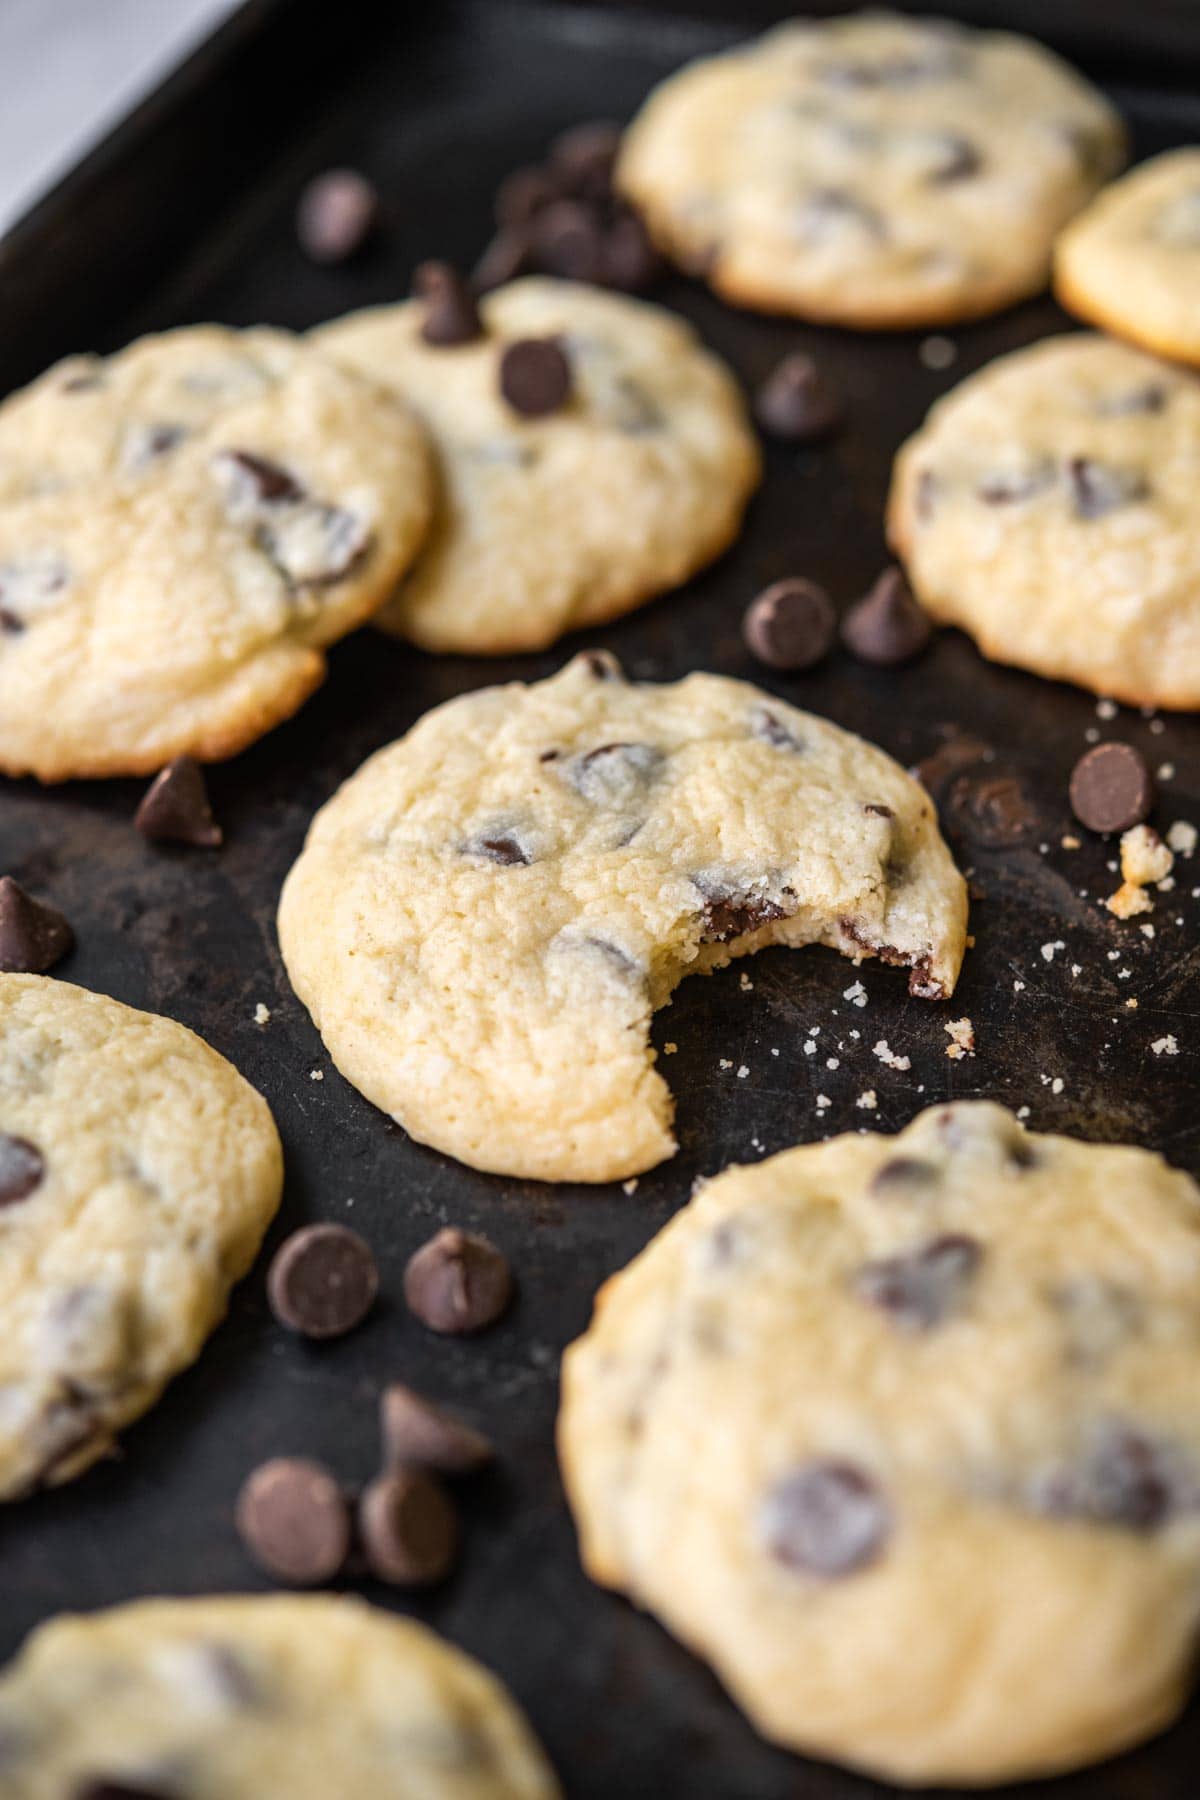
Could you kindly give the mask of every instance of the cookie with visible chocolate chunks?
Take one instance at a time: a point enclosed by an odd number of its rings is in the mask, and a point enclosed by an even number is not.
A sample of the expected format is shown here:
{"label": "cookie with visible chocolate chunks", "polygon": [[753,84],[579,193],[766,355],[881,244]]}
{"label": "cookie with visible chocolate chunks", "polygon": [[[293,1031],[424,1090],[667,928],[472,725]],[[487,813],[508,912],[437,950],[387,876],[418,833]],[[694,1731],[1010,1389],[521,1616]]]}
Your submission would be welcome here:
{"label": "cookie with visible chocolate chunks", "polygon": [[0,406],[0,771],[43,779],[152,773],[183,754],[208,761],[232,755],[294,712],[324,677],[326,647],[359,625],[382,604],[423,541],[431,511],[432,477],[423,431],[397,399],[284,332],[203,326],[143,339],[113,357],[70,357]]}
{"label": "cookie with visible chocolate chunks", "polygon": [[0,973],[0,1301],[6,1326],[0,1350],[0,1501],[73,1478],[110,1450],[120,1429],[150,1408],[172,1377],[192,1363],[225,1310],[231,1286],[247,1272],[281,1196],[283,1156],[268,1106],[228,1062],[183,1026],[44,976]]}
{"label": "cookie with visible chocolate chunks", "polygon": [[1102,191],[1056,240],[1054,259],[1055,296],[1068,311],[1152,352],[1200,366],[1200,147],[1189,146],[1150,159]]}
{"label": "cookie with visible chocolate chunks", "polygon": [[[417,1138],[482,1169],[549,1180],[607,1181],[638,1173],[674,1153],[671,1100],[649,1044],[650,1017],[687,973],[706,972],[770,944],[826,944],[857,960],[873,955],[908,968],[911,993],[937,999],[953,991],[965,943],[966,897],[926,792],[880,749],[741,682],[701,673],[667,686],[628,682],[611,656],[587,651],[548,681],[471,692],[429,713],[405,738],[376,754],[320,811],[282,891],[278,931],[288,972],[343,1075]],[[425,1299],[434,1274],[448,1314],[445,1260],[421,1271]]]}
{"label": "cookie with visible chocolate chunks", "polygon": [[1045,47],[1010,33],[976,31],[948,21],[869,11],[822,21],[794,20],[749,43],[687,65],[654,90],[624,137],[615,179],[641,213],[660,249],[733,303],[866,330],[946,324],[994,312],[1046,286],[1055,234],[1124,161],[1125,134],[1119,116],[1098,91]]}
{"label": "cookie with visible chocolate chunks", "polygon": [[590,1329],[565,1355],[559,1452],[589,1574],[631,1596],[710,1662],[761,1731],[781,1744],[914,1786],[1008,1782],[1064,1770],[1110,1754],[1164,1727],[1183,1703],[1196,1646],[1200,1547],[1200,1308],[1200,1190],[1152,1153],[1026,1133],[1007,1110],[986,1102],[927,1110],[897,1137],[852,1133],[717,1176],[600,1295]]}
{"label": "cookie with visible chocolate chunks", "polygon": [[1097,334],[1076,334],[1047,340],[994,361],[943,397],[897,455],[888,506],[888,532],[919,601],[932,618],[968,631],[984,655],[1132,704],[1191,709],[1200,704],[1200,531],[1195,502],[1196,470],[1200,462],[1200,377]]}
{"label": "cookie with visible chocolate chunks", "polygon": [[145,1600],[80,1617],[60,1616],[39,1627],[0,1677],[0,1736],[5,1800],[176,1800],[201,1793],[227,1800],[332,1800],[559,1800],[559,1786],[527,1722],[496,1677],[424,1626],[347,1597],[325,1594]]}
{"label": "cookie with visible chocolate chunks", "polygon": [[469,337],[437,335],[446,296],[426,287],[417,301],[360,312],[320,329],[313,339],[324,351],[401,394],[428,427],[440,462],[441,486],[429,544],[376,623],[433,651],[489,655],[543,649],[565,633],[618,617],[687,579],[731,544],[760,473],[760,453],[735,378],[683,320],[661,308],[574,282],[540,277],[510,282],[479,302],[480,330]]}

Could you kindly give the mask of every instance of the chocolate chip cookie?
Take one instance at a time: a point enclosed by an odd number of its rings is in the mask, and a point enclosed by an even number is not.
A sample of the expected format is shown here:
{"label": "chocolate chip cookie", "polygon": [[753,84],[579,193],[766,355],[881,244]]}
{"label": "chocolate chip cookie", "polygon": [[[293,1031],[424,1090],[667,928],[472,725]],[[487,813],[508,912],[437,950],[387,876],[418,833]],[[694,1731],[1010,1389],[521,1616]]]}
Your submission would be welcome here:
{"label": "chocolate chip cookie", "polygon": [[1051,1773],[1107,1755],[1165,1726],[1182,1703],[1195,1650],[1200,1569],[1200,1308],[1200,1190],[1152,1153],[1025,1133],[1004,1108],[963,1102],[925,1112],[898,1137],[851,1134],[727,1172],[703,1188],[636,1261],[603,1288],[591,1328],[566,1356],[559,1450],[589,1574],[649,1608],[714,1667],[762,1732],[780,1743],[911,1785],[1004,1782]]}
{"label": "chocolate chip cookie", "polygon": [[173,1375],[192,1363],[224,1312],[231,1287],[248,1270],[279,1201],[283,1176],[280,1143],[266,1103],[221,1056],[182,1026],[44,976],[0,974],[0,1295],[5,1325],[0,1351],[0,1500],[74,1478],[111,1448],[118,1430],[151,1407]]}
{"label": "chocolate chip cookie", "polygon": [[352,316],[318,332],[315,342],[356,369],[395,387],[427,425],[437,449],[442,483],[430,543],[378,623],[430,650],[493,655],[544,648],[566,632],[619,616],[688,578],[731,543],[760,472],[759,452],[736,382],[683,321],[656,307],[566,281],[530,277],[496,290],[481,303],[474,335],[428,336],[440,319],[438,296]]}
{"label": "chocolate chip cookie", "polygon": [[428,714],[405,738],[375,755],[320,811],[282,893],[278,930],[288,972],[343,1075],[417,1138],[482,1169],[551,1180],[609,1181],[649,1168],[674,1152],[671,1100],[648,1043],[649,1018],[686,974],[711,970],[768,944],[827,944],[857,961],[873,955],[906,968],[912,993],[938,999],[952,992],[964,948],[966,889],[941,839],[929,795],[885,754],[852,735],[740,682],[701,673],[664,687],[627,681],[611,656],[588,651],[542,684],[503,686],[462,696]]}
{"label": "chocolate chip cookie", "polygon": [[985,655],[1131,703],[1188,709],[1200,704],[1200,535],[1195,506],[1196,471],[1200,463],[1200,378],[1098,335],[1080,334],[1045,341],[996,360],[941,399],[896,459],[887,525],[920,602],[934,618],[966,629]]}
{"label": "chocolate chip cookie", "polygon": [[559,1788],[526,1722],[496,1678],[423,1626],[347,1598],[324,1595],[147,1600],[86,1616],[61,1616],[38,1629],[0,1679],[0,1783],[7,1800],[180,1800],[199,1795],[244,1800],[286,1795],[292,1800],[521,1800],[556,1800]]}
{"label": "chocolate chip cookie", "polygon": [[0,771],[44,779],[150,773],[184,752],[205,761],[232,755],[293,712],[323,679],[326,647],[365,620],[385,599],[424,537],[431,505],[431,476],[423,433],[398,400],[283,332],[208,326],[143,339],[114,357],[71,357],[0,406]]}
{"label": "chocolate chip cookie", "polygon": [[1144,163],[1100,194],[1064,231],[1055,245],[1055,292],[1066,309],[1147,349],[1192,364],[1200,364],[1200,311],[1196,297],[1200,289],[1200,148],[1190,147],[1163,154]]}
{"label": "chocolate chip cookie", "polygon": [[785,25],[743,47],[691,64],[654,91],[627,134],[616,179],[637,205],[662,249],[735,303],[858,328],[906,328],[960,320],[993,312],[1045,286],[1054,235],[1123,161],[1124,135],[1119,118],[1098,92],[1048,50],[1020,37],[879,12]]}

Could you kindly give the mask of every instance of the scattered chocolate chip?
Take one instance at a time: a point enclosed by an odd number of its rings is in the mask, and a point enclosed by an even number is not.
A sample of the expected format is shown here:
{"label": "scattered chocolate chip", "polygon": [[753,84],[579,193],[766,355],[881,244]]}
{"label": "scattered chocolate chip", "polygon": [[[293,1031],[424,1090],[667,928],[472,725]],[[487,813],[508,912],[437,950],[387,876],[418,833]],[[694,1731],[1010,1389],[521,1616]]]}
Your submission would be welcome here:
{"label": "scattered chocolate chip", "polygon": [[693,883],[704,897],[702,942],[724,943],[770,923],[788,916],[785,906],[763,893],[750,889],[739,889],[704,876],[692,876]]}
{"label": "scattered chocolate chip", "polygon": [[784,723],[773,709],[761,705],[752,709],[749,720],[751,734],[777,749],[798,752],[803,751],[806,747],[802,739]]}
{"label": "scattered chocolate chip", "polygon": [[950,825],[971,840],[989,848],[1008,847],[1022,842],[1038,826],[1038,817],[1020,781],[1016,777],[1001,775],[976,776],[963,773],[952,782],[943,802]]}
{"label": "scattered chocolate chip", "polygon": [[474,295],[468,283],[450,263],[439,261],[425,261],[417,267],[413,280],[413,292],[425,310],[420,334],[426,343],[440,347],[455,346],[474,341],[483,335],[483,326]]}
{"label": "scattered chocolate chip", "polygon": [[0,1132],[0,1208],[23,1200],[41,1184],[45,1170],[44,1158],[38,1148],[26,1138]]}
{"label": "scattered chocolate chip", "polygon": [[788,1567],[826,1578],[849,1576],[878,1560],[891,1530],[891,1509],[876,1482],[856,1465],[834,1460],[817,1460],[802,1466],[778,1484],[765,1498],[760,1515],[760,1528],[768,1553]]}
{"label": "scattered chocolate chip", "polygon": [[507,1260],[496,1246],[484,1236],[449,1227],[441,1230],[410,1258],[404,1274],[404,1296],[411,1311],[429,1328],[443,1334],[465,1334],[483,1329],[495,1322],[509,1306],[513,1291],[513,1281]]}
{"label": "scattered chocolate chip", "polygon": [[1142,471],[1109,466],[1090,458],[1072,458],[1066,465],[1076,514],[1081,519],[1093,520],[1129,504],[1146,499],[1149,493],[1149,485]]}
{"label": "scattered chocolate chip", "polygon": [[493,237],[475,266],[472,275],[472,283],[476,291],[482,294],[504,285],[529,270],[532,259],[532,248],[528,231],[523,227],[510,227],[502,230]]}
{"label": "scattered chocolate chip", "polygon": [[403,1384],[393,1383],[382,1393],[380,1406],[385,1468],[389,1470],[413,1466],[429,1468],[449,1474],[463,1474],[477,1470],[493,1460],[493,1447],[484,1435]]}
{"label": "scattered chocolate chip", "polygon": [[826,590],[806,579],[793,578],[777,581],[761,593],[749,606],[743,618],[743,638],[750,651],[762,664],[784,671],[807,670],[823,659],[832,647],[836,630],[836,612]]}
{"label": "scattered chocolate chip", "polygon": [[220,453],[219,460],[223,469],[228,471],[246,499],[256,504],[269,506],[295,503],[305,498],[305,491],[288,470],[268,459],[244,450],[232,449]]}
{"label": "scattered chocolate chip", "polygon": [[1088,829],[1102,833],[1123,832],[1146,820],[1153,806],[1154,790],[1150,772],[1140,753],[1131,744],[1115,741],[1096,745],[1078,760],[1070,777],[1069,800],[1076,818]]}
{"label": "scattered chocolate chip", "polygon": [[63,958],[74,947],[74,932],[63,914],[49,904],[35,900],[8,875],[0,878],[0,973],[42,973]]}
{"label": "scattered chocolate chip", "polygon": [[607,120],[579,124],[560,134],[551,144],[549,158],[551,167],[571,190],[599,200],[611,191],[613,171],[621,143],[621,127]]}
{"label": "scattered chocolate chip", "polygon": [[755,417],[761,428],[770,436],[792,443],[810,443],[829,436],[842,422],[843,410],[840,398],[815,360],[805,353],[795,352],[784,357],[758,389],[754,404]]}
{"label": "scattered chocolate chip", "polygon": [[467,842],[463,847],[464,853],[478,856],[502,866],[528,866],[533,859],[529,851],[513,833],[497,831],[478,835]]}
{"label": "scattered chocolate chip", "polygon": [[396,1586],[424,1587],[442,1580],[450,1571],[456,1559],[460,1539],[456,1512],[440,1484],[429,1473],[413,1469],[398,1469],[379,1476],[363,1491],[358,1510],[359,1533],[368,1566],[375,1577]]}
{"label": "scattered chocolate chip", "polygon": [[296,228],[302,248],[313,261],[322,264],[335,264],[347,260],[364,245],[376,226],[379,210],[378,196],[374,187],[362,174],[350,169],[334,169],[318,175],[303,190],[297,207]]}
{"label": "scattered chocolate chip", "polygon": [[842,619],[841,640],[855,657],[874,666],[891,667],[909,661],[927,646],[932,632],[931,623],[914,598],[903,573],[894,566],[882,574],[865,597],[855,604]]}
{"label": "scattered chocolate chip", "polygon": [[935,1184],[941,1177],[936,1164],[915,1157],[897,1156],[883,1163],[875,1172],[869,1184],[869,1192],[877,1196],[889,1197],[917,1191]]}
{"label": "scattered chocolate chip", "polygon": [[593,209],[577,200],[560,198],[543,209],[532,222],[530,229],[533,252],[539,267],[555,277],[597,283],[603,271],[605,247],[605,232]]}
{"label": "scattered chocolate chip", "polygon": [[535,165],[518,168],[502,179],[496,192],[495,205],[496,222],[500,227],[526,225],[541,211],[563,195],[562,179],[542,166]]}
{"label": "scattered chocolate chip", "polygon": [[317,1586],[332,1580],[343,1567],[352,1541],[349,1509],[337,1480],[323,1465],[309,1459],[280,1457],[263,1464],[250,1475],[239,1493],[236,1508],[236,1527],[244,1545],[257,1564],[275,1578],[295,1586]]}
{"label": "scattered chocolate chip", "polygon": [[552,338],[518,340],[508,345],[502,354],[499,373],[500,390],[504,399],[513,410],[525,417],[541,417],[557,410],[565,403],[571,388],[571,369],[567,356],[561,345]]}
{"label": "scattered chocolate chip", "polygon": [[937,1237],[912,1251],[866,1263],[854,1274],[853,1290],[862,1299],[887,1314],[901,1328],[912,1331],[925,1331],[944,1322],[959,1306],[983,1256],[982,1248],[976,1239],[962,1234],[948,1234]]}
{"label": "scattered chocolate chip", "polygon": [[378,1270],[373,1254],[363,1239],[344,1225],[320,1222],[295,1231],[277,1250],[268,1272],[267,1295],[274,1315],[281,1324],[309,1338],[326,1339],[344,1335],[364,1320],[376,1297],[379,1283]]}
{"label": "scattered chocolate chip", "polygon": [[934,185],[947,185],[976,175],[982,167],[982,158],[976,147],[964,136],[954,133],[947,133],[942,143],[938,160],[929,172],[927,179]]}
{"label": "scattered chocolate chip", "polygon": [[663,752],[655,746],[644,743],[615,743],[601,746],[572,759],[567,771],[571,783],[582,796],[593,804],[614,807],[628,805],[643,794],[666,760]]}
{"label": "scattered chocolate chip", "polygon": [[171,841],[199,847],[214,848],[223,842],[223,833],[213,818],[203,772],[199,764],[190,756],[179,756],[168,764],[155,779],[139,804],[134,821],[136,829],[152,841]]}

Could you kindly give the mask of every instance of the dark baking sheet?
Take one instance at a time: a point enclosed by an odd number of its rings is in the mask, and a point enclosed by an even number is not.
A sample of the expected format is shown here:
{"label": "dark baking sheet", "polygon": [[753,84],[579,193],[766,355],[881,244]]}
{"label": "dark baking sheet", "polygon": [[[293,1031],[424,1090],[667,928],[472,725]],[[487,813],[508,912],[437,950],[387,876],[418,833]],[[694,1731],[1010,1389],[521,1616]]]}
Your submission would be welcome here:
{"label": "dark baking sheet", "polygon": [[[909,671],[878,674],[838,656],[812,675],[764,684],[871,737],[911,764],[965,729],[993,755],[949,793],[946,826],[977,887],[976,944],[950,1007],[909,1000],[903,972],[863,965],[867,1009],[842,998],[856,974],[830,952],[773,953],[682,988],[654,1031],[680,1048],[663,1066],[678,1099],[679,1155],[626,1193],[490,1179],[415,1145],[338,1078],[283,975],[272,923],[277,892],[314,810],[363,759],[443,698],[494,680],[544,676],[578,645],[514,661],[432,660],[367,631],[334,652],[328,684],[297,718],[211,778],[228,845],[217,855],[150,848],[131,829],[135,783],[0,788],[0,867],[67,910],[80,939],[61,976],[186,1021],[269,1095],[287,1147],[287,1197],[271,1241],[308,1218],[347,1219],[379,1252],[386,1298],[352,1339],[314,1350],[287,1338],[268,1317],[259,1265],[198,1364],[126,1438],[123,1456],[65,1490],[5,1510],[0,1523],[0,1656],[49,1613],[147,1594],[260,1588],[231,1530],[231,1503],[243,1474],[268,1454],[311,1451],[357,1482],[373,1471],[377,1388],[398,1376],[458,1406],[499,1440],[501,1467],[466,1494],[468,1549],[459,1575],[427,1599],[368,1589],[373,1600],[419,1614],[500,1672],[529,1711],[574,1800],[685,1794],[733,1800],[859,1800],[888,1790],[759,1743],[708,1673],[651,1621],[583,1580],[556,1473],[552,1442],[558,1352],[586,1324],[593,1292],[685,1201],[696,1174],[866,1121],[893,1130],[934,1099],[979,1094],[1030,1107],[1033,1126],[1148,1144],[1198,1173],[1199,856],[1156,905],[1154,941],[1100,909],[1111,845],[1064,851],[1066,777],[1091,728],[1129,738],[1173,770],[1155,819],[1200,818],[1200,739],[1192,719],[1099,721],[1088,695],[984,664],[956,633]],[[351,307],[403,294],[414,261],[431,254],[470,261],[486,239],[494,180],[579,118],[630,115],[650,85],[684,58],[735,35],[708,16],[480,2],[390,10],[263,0],[250,7],[0,246],[0,390],[67,350],[113,347],[138,331],[208,318],[303,327]],[[739,641],[742,605],[770,578],[801,571],[851,599],[883,561],[880,521],[891,453],[938,393],[993,356],[1065,325],[1048,300],[953,334],[955,366],[935,373],[920,360],[920,336],[860,337],[736,315],[681,278],[658,297],[687,314],[750,384],[789,346],[818,350],[848,394],[849,429],[821,453],[776,449],[741,543],[714,571],[589,641],[612,647],[640,677],[672,678],[700,666],[757,677]],[[508,1249],[521,1280],[521,1303],[501,1326],[475,1342],[433,1341],[404,1311],[398,1288],[405,1256],[445,1221],[487,1230]],[[1200,99],[1177,55],[1156,72],[1151,51],[1185,43],[1183,9],[1040,8],[1043,34],[1085,49],[1100,18],[1136,14],[1136,41],[1101,45],[1142,154],[1200,136]],[[315,271],[294,247],[290,214],[302,178],[334,160],[366,168],[386,196],[387,225],[375,252],[347,270]],[[1200,1708],[1170,1734],[1118,1762],[1040,1788],[1050,1800],[1192,1800],[1200,1754]],[[943,1022],[966,1013],[976,1024],[978,1055],[948,1062]],[[981,777],[1018,781],[1016,818],[980,805]],[[879,1036],[913,1059],[910,1074],[890,1072],[870,1052]],[[1015,21],[1021,9],[975,2],[962,16]],[[801,1053],[806,1027],[818,1022],[822,1055]],[[1170,1031],[1180,1054],[1156,1057],[1149,1045]],[[864,1089],[877,1090],[876,1114],[855,1107]]]}

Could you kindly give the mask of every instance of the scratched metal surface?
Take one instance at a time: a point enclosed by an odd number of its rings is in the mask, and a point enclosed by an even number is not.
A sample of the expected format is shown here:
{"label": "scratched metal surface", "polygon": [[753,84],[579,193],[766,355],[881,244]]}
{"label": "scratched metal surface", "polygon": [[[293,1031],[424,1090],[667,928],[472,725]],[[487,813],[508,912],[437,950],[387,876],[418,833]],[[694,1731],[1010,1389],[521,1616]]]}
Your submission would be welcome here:
{"label": "scratched metal surface", "polygon": [[[593,1294],[685,1200],[696,1175],[865,1120],[856,1096],[876,1090],[875,1126],[897,1129],[925,1102],[981,1094],[1031,1109],[1031,1125],[1150,1145],[1200,1173],[1198,861],[1156,905],[1154,940],[1103,911],[1112,848],[1092,839],[1067,851],[1066,778],[1091,729],[1129,738],[1175,774],[1163,782],[1156,822],[1200,817],[1200,738],[1194,719],[1097,718],[1089,696],[984,664],[963,637],[946,633],[915,667],[876,673],[841,656],[795,680],[753,670],[738,636],[742,606],[770,578],[801,571],[850,600],[882,564],[880,519],[891,453],[936,396],[973,368],[1066,323],[1048,300],[952,334],[958,358],[948,371],[925,368],[914,336],[864,338],[736,315],[681,279],[661,289],[751,384],[790,346],[817,350],[847,394],[850,424],[828,450],[771,449],[768,476],[738,548],[707,575],[588,641],[613,648],[637,677],[673,678],[700,666],[745,676],[871,737],[909,765],[967,732],[983,755],[943,789],[945,827],[975,885],[974,946],[950,1008],[908,999],[904,972],[864,964],[865,1009],[843,998],[855,972],[828,951],[770,952],[712,978],[685,982],[654,1031],[680,1048],[663,1066],[678,1099],[679,1155],[625,1193],[491,1179],[415,1145],[338,1078],[283,976],[272,924],[276,895],[313,812],[363,759],[441,699],[494,680],[545,676],[576,646],[505,662],[428,659],[367,631],[335,652],[327,685],[297,718],[211,778],[228,845],[216,855],[150,848],[133,833],[134,783],[0,790],[0,867],[65,908],[80,939],[61,976],[185,1021],[227,1055],[270,1097],[287,1147],[287,1196],[271,1242],[308,1218],[347,1219],[367,1234],[383,1267],[384,1302],[349,1341],[312,1349],[285,1336],[268,1317],[260,1264],[197,1365],[125,1439],[123,1455],[67,1489],[8,1509],[0,1522],[0,1656],[49,1613],[147,1594],[260,1588],[232,1532],[232,1497],[251,1465],[279,1451],[323,1455],[353,1483],[373,1470],[376,1389],[396,1375],[458,1406],[498,1439],[500,1468],[466,1493],[467,1556],[448,1586],[419,1601],[371,1590],[373,1600],[420,1614],[499,1671],[528,1709],[576,1800],[682,1792],[740,1800],[867,1800],[878,1784],[778,1753],[757,1740],[707,1672],[651,1621],[582,1579],[554,1465],[552,1437],[558,1352],[586,1323]],[[264,6],[268,45],[240,26],[152,123],[194,173],[192,230],[135,141],[52,201],[0,269],[43,305],[0,350],[0,383],[22,380],[50,352],[115,345],[136,331],[209,317],[303,327],[347,308],[401,294],[415,260],[433,254],[469,261],[485,239],[494,180],[580,117],[629,115],[654,79],[727,34],[711,23],[622,12],[474,4],[438,8],[359,43],[343,31],[315,88],[263,89],[264,126],[233,106],[297,41]],[[407,1254],[444,1221],[486,1230],[512,1255],[521,1302],[498,1328],[474,1342],[432,1341],[403,1310],[398,1281]],[[387,224],[375,253],[346,271],[314,271],[295,249],[289,220],[299,181],[331,160],[363,166],[386,195]],[[1200,1710],[1171,1733],[1120,1761],[1037,1789],[1050,1800],[1183,1800],[1194,1793]],[[1118,90],[1142,154],[1200,135],[1200,96],[1130,85]],[[74,244],[139,206],[127,280],[98,241],[93,303],[60,279]],[[977,1056],[951,1063],[943,1023],[965,1013],[975,1022]],[[1004,776],[1019,783],[1020,805],[999,823],[980,785]],[[878,1037],[913,1059],[910,1073],[889,1071],[870,1052]],[[138,258],[153,241],[171,252],[149,283]],[[821,1025],[821,1056],[801,1051],[811,1024]],[[1180,1054],[1156,1057],[1150,1044],[1170,1032]]]}

